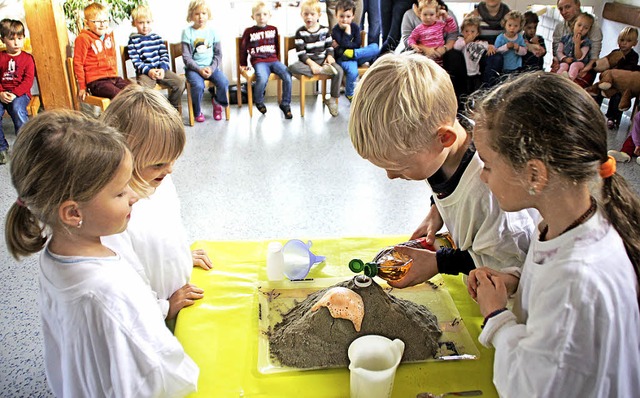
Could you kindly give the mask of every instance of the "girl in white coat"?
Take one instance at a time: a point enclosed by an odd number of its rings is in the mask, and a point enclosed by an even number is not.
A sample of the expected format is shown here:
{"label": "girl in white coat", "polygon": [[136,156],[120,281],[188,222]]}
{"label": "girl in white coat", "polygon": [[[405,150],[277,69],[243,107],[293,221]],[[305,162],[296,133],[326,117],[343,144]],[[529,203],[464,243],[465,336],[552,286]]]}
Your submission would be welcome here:
{"label": "girl in white coat", "polygon": [[[596,103],[583,89],[558,75],[538,72],[523,75],[494,89],[477,103],[475,111],[476,126],[474,136],[477,149],[485,164],[481,177],[497,198],[503,211],[513,211],[531,207],[538,210],[542,218],[528,252],[520,280],[487,267],[472,271],[469,278],[469,292],[478,302],[486,321],[478,340],[484,345],[495,347],[494,383],[500,395],[507,397],[636,397],[640,388],[640,315],[638,305],[638,268],[640,264],[640,201],[615,170],[615,160],[607,155],[607,132],[606,123]],[[513,311],[506,310],[507,297],[515,292]]]}
{"label": "girl in white coat", "polygon": [[132,173],[132,157],[121,134],[97,121],[69,111],[48,111],[38,116],[24,126],[16,141],[11,163],[11,177],[18,196],[8,213],[6,223],[7,248],[16,258],[43,250],[40,256],[39,280],[40,290],[39,298],[44,340],[45,371],[50,387],[56,397],[178,397],[196,391],[198,368],[184,352],[180,344],[165,326],[151,291],[124,256],[101,244],[101,236],[122,232],[127,226],[132,206],[139,199],[129,186]]}

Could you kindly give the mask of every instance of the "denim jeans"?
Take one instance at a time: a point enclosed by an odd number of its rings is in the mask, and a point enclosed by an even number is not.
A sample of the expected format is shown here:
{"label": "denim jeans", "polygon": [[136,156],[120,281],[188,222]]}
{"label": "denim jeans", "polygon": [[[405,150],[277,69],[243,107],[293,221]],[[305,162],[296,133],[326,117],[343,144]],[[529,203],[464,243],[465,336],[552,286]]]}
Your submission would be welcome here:
{"label": "denim jeans", "polygon": [[363,31],[365,27],[364,25],[365,13],[368,24],[368,28],[367,35],[368,39],[368,44],[379,44],[380,40],[381,28],[381,21],[380,0],[364,0],[362,9],[363,13],[362,19],[360,22],[360,26]]}
{"label": "denim jeans", "polygon": [[[193,111],[196,118],[201,112],[201,105],[204,89],[205,88],[204,79],[198,72],[187,68],[185,72],[187,80],[191,86],[191,93],[193,104]],[[229,82],[227,78],[220,69],[216,69],[208,79],[215,84],[215,102],[224,107],[228,106],[227,94]]]}
{"label": "denim jeans", "polygon": [[[11,103],[7,104],[0,102],[0,118],[4,113],[6,109],[13,121],[15,133],[17,135],[22,125],[28,121],[27,106],[31,98],[26,94],[15,98]],[[8,143],[6,140],[2,126],[1,119],[0,121],[0,151],[4,151],[8,149]]]}
{"label": "denim jeans", "polygon": [[264,104],[264,95],[269,76],[271,73],[275,73],[282,81],[282,98],[281,105],[289,105],[291,101],[291,97],[292,79],[291,74],[286,66],[281,61],[269,62],[271,63],[262,62],[252,65],[255,71],[256,81],[253,93],[254,93],[254,102],[257,104]]}
{"label": "denim jeans", "polygon": [[393,51],[400,41],[401,35],[401,25],[404,14],[406,11],[412,8],[412,0],[380,0],[382,32],[382,38],[383,44],[381,50],[381,52]]}
{"label": "denim jeans", "polygon": [[371,62],[379,55],[379,48],[377,44],[369,44],[368,46],[360,48],[354,49],[354,58],[349,60],[343,59],[337,62],[343,68],[346,78],[345,95],[349,97],[353,96],[358,76],[358,66],[363,64],[366,62]]}

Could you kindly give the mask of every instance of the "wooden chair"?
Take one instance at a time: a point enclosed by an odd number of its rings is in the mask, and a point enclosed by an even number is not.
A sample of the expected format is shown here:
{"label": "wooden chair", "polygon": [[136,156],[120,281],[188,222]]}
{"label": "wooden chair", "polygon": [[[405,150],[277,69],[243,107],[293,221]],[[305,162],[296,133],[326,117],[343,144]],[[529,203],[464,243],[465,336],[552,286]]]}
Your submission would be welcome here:
{"label": "wooden chair", "polygon": [[[322,82],[322,98],[324,101],[326,94],[326,81],[332,78],[332,76],[326,75],[315,75],[311,77],[299,74],[294,74],[293,76],[300,81],[300,113],[301,117],[304,117],[305,99],[305,86],[307,82],[316,81]],[[288,59],[290,50],[295,49],[295,37],[289,36],[284,38],[284,64],[289,65]]]}
{"label": "wooden chair", "polygon": [[[171,68],[174,73],[177,73],[176,64],[176,59],[182,56],[182,43],[172,43],[169,45],[170,53],[171,64]],[[193,110],[193,100],[191,94],[190,85],[188,80],[186,80],[186,87],[188,104],[189,120],[189,125],[192,126],[195,124],[195,116]],[[230,118],[230,106],[225,107],[225,115],[227,122]],[[212,84],[209,80],[205,80],[205,88],[209,88]],[[227,99],[229,95],[227,91]]]}
{"label": "wooden chair", "polygon": [[[237,92],[237,101],[238,107],[242,107],[241,79],[242,76],[247,82],[247,97],[250,117],[252,117],[253,109],[253,95],[252,84],[256,79],[255,73],[250,74],[240,69],[240,52],[242,37],[236,37],[236,52]],[[278,103],[280,103],[282,98],[282,81],[275,73],[270,73],[268,81],[277,80],[277,93]],[[278,54],[278,60],[281,60],[280,54]]]}
{"label": "wooden chair", "polygon": [[[66,62],[67,64],[67,72],[69,81],[71,88],[72,97],[74,109],[80,110],[80,99],[78,95],[79,91],[77,81],[75,76],[73,62],[73,58],[68,57]],[[108,107],[111,101],[109,98],[95,96],[87,94],[83,102],[98,107],[103,111]]]}

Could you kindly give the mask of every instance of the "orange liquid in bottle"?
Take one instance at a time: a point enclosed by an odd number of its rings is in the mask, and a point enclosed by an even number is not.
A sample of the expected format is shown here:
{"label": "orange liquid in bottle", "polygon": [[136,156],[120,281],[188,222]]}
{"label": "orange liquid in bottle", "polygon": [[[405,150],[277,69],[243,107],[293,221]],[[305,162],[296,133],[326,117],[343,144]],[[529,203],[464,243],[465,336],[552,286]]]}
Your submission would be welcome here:
{"label": "orange liquid in bottle", "polygon": [[385,254],[378,259],[378,276],[384,279],[393,281],[401,279],[409,270],[413,262],[413,260],[407,256],[399,253],[394,250]]}

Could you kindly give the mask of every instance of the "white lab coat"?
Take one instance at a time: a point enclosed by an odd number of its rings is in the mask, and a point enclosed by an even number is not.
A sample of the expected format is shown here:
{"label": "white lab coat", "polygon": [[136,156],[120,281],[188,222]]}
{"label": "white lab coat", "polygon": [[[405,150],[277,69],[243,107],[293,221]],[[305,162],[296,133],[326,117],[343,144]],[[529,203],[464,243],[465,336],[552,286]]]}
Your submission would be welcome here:
{"label": "white lab coat", "polygon": [[197,366],[185,353],[181,345],[166,327],[152,292],[129,264],[118,255],[98,258],[56,256],[45,249],[40,256],[40,309],[43,326],[46,377],[53,393],[59,397],[180,397],[196,390],[199,371]]}
{"label": "white lab coat", "polygon": [[489,320],[478,339],[484,346],[495,346],[494,384],[502,397],[637,397],[640,390],[640,317],[637,298],[638,284],[633,268],[618,234],[599,211],[585,223],[549,241],[533,240],[522,273],[513,311],[506,311]]}

